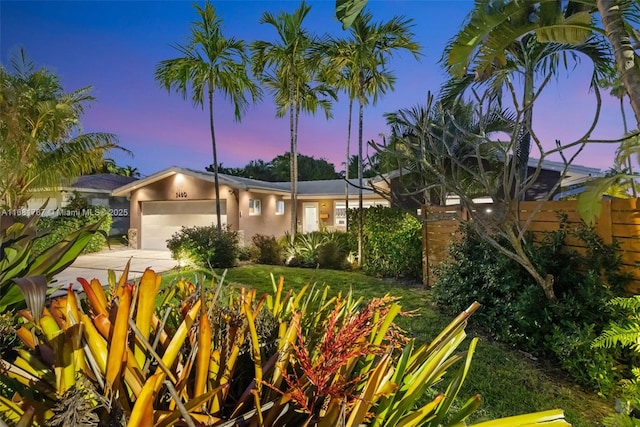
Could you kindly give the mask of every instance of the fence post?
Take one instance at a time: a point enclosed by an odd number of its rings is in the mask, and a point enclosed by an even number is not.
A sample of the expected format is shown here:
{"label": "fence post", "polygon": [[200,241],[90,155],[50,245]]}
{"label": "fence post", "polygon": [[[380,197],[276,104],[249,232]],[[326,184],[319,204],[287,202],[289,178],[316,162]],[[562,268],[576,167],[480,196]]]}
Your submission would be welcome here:
{"label": "fence post", "polygon": [[597,221],[596,229],[597,233],[603,240],[605,244],[610,244],[613,242],[612,231],[611,201],[612,200],[603,198],[601,201],[601,212],[599,217]]}

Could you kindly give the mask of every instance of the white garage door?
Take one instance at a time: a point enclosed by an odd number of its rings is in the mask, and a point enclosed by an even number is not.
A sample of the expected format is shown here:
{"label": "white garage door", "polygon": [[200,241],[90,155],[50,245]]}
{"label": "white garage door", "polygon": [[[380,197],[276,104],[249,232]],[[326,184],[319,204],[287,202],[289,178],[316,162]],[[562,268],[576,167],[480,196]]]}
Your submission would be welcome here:
{"label": "white garage door", "polygon": [[[141,249],[158,250],[166,250],[168,239],[183,226],[187,227],[198,226],[209,226],[216,223],[215,206],[215,201],[209,200],[199,201],[156,201],[142,202],[141,229]],[[227,224],[226,211],[226,201],[221,200],[221,221],[223,226]]]}

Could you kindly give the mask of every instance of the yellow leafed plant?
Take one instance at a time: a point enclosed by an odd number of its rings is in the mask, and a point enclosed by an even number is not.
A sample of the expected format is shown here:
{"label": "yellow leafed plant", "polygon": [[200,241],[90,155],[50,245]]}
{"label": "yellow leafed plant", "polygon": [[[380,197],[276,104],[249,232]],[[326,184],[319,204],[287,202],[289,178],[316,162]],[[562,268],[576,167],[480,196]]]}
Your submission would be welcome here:
{"label": "yellow leafed plant", "polygon": [[[71,289],[62,297],[42,306],[40,298],[26,297],[29,307],[20,313],[24,320],[18,336],[23,344],[10,358],[0,359],[0,411],[8,422],[37,425],[106,425],[110,422],[138,426],[202,425],[207,426],[426,426],[467,426],[465,420],[481,404],[477,395],[453,411],[453,403],[469,371],[476,341],[465,352],[457,349],[466,337],[465,328],[468,317],[479,307],[476,303],[460,315],[428,345],[417,346],[395,326],[394,319],[402,313],[399,301],[390,295],[366,302],[354,299],[351,293],[333,295],[329,288],[304,287],[300,292],[285,291],[283,279],[274,284],[272,295],[258,295],[254,289],[223,287],[223,279],[193,283],[182,280],[160,290],[161,277],[148,268],[135,284],[128,280],[126,273],[106,291],[98,281],[80,280],[85,296],[82,300]],[[550,411],[478,424],[483,427],[544,425],[567,426],[561,411]],[[27,293],[45,292],[47,284],[43,276],[23,283]],[[423,400],[428,391],[446,378],[446,391],[429,401]]]}

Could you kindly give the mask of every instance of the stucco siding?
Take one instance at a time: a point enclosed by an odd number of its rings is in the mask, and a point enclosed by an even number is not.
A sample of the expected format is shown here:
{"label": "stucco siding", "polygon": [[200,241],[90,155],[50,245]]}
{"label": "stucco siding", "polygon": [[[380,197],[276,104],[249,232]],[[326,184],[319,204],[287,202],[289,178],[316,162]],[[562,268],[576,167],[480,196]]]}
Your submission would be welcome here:
{"label": "stucco siding", "polygon": [[[291,200],[284,200],[283,196],[259,192],[241,191],[239,200],[240,208],[240,228],[243,232],[245,245],[250,245],[252,242],[252,236],[256,234],[273,235],[277,237],[283,236],[290,227],[291,215]],[[250,215],[250,200],[260,200],[261,208],[260,215]],[[284,213],[281,215],[276,214],[276,206],[278,201],[284,202]]]}

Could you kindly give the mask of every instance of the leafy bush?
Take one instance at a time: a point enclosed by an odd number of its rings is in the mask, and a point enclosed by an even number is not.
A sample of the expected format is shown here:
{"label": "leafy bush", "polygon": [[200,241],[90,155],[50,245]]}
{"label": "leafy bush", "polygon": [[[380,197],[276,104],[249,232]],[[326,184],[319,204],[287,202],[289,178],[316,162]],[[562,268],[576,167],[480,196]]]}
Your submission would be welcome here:
{"label": "leafy bush", "polygon": [[252,238],[253,245],[258,249],[259,253],[256,262],[261,264],[276,265],[282,265],[284,260],[284,249],[275,236],[268,236],[260,234],[256,234]]}
{"label": "leafy bush", "polygon": [[238,258],[239,244],[238,233],[229,229],[218,232],[216,226],[203,226],[183,227],[177,232],[167,241],[167,246],[171,253],[173,258],[181,262],[189,263],[202,268],[223,268],[235,266]]}
{"label": "leafy bush", "polygon": [[34,243],[34,251],[37,255],[42,252],[47,248],[52,246],[60,242],[68,235],[88,225],[96,222],[102,219],[100,228],[105,234],[97,233],[91,240],[84,249],[83,253],[92,253],[99,252],[105,248],[107,243],[107,239],[112,225],[112,218],[107,207],[91,207],[89,208],[80,210],[72,209],[65,209],[62,215],[51,217],[42,217],[38,223],[38,233],[44,233]]}
{"label": "leafy bush", "polygon": [[606,330],[593,342],[592,346],[597,349],[606,349],[625,348],[632,352],[630,359],[626,366],[632,372],[621,382],[620,395],[617,406],[617,412],[606,417],[603,424],[608,427],[629,426],[635,426],[640,425],[640,295],[627,298],[618,297],[610,301],[608,305],[621,309],[620,318],[610,324]]}
{"label": "leafy bush", "polygon": [[[32,304],[20,314],[23,324],[17,334],[25,347],[0,360],[0,409],[8,422],[21,425],[83,425],[105,419],[116,425],[201,425],[324,426],[347,425],[397,426],[422,425],[428,427],[465,425],[465,420],[480,406],[480,396],[475,395],[460,406],[453,404],[469,371],[477,340],[473,339],[467,350],[456,351],[463,341],[468,317],[479,307],[473,304],[454,319],[428,346],[406,339],[393,321],[402,312],[396,298],[387,296],[366,302],[354,299],[353,294],[330,296],[327,289],[305,287],[298,293],[284,290],[282,278],[271,294],[260,297],[255,290],[223,287],[221,280],[216,288],[180,281],[160,291],[161,278],[148,268],[136,286],[124,275],[108,294],[98,281],[79,280],[87,297],[84,308],[71,288],[66,296],[51,301],[46,311],[44,305]],[[515,427],[539,423],[568,426],[560,409],[480,424],[484,427],[509,425]],[[26,293],[43,295],[47,283],[43,280],[34,280]],[[170,327],[155,314],[162,312],[177,320],[176,327]],[[33,294],[27,301],[39,300]]]}
{"label": "leafy bush", "polygon": [[257,259],[259,255],[258,249],[254,246],[240,246],[238,249],[238,260],[241,261],[251,261]]}
{"label": "leafy bush", "polygon": [[346,262],[349,251],[348,238],[346,234],[341,232],[314,232],[305,234],[297,234],[293,244],[289,243],[287,251],[287,264],[293,267],[297,267],[337,269],[345,269],[347,264]]}
{"label": "leafy bush", "polygon": [[[605,393],[611,392],[618,378],[613,358],[601,351],[592,349],[590,343],[612,316],[605,303],[613,296],[613,290],[624,288],[630,278],[620,272],[620,259],[615,256],[615,245],[607,245],[591,230],[585,228],[575,233],[589,248],[584,256],[564,246],[564,240],[568,233],[564,226],[557,232],[547,234],[540,244],[527,244],[526,249],[534,263],[543,274],[551,274],[555,277],[554,288],[559,300],[557,304],[549,304],[542,290],[519,264],[499,252],[469,226],[462,228],[462,238],[451,245],[448,259],[435,269],[437,281],[432,293],[436,302],[454,311],[468,302],[476,300],[483,305],[483,311],[477,315],[477,322],[493,336],[503,342],[514,344],[523,350],[539,355],[552,355],[579,382]],[[533,240],[529,235],[528,242]]]}
{"label": "leafy bush", "polygon": [[[422,226],[419,220],[401,209],[376,206],[364,210],[363,245],[363,256],[362,269],[370,274],[386,277],[404,277],[418,279],[422,278]],[[357,241],[358,225],[357,210],[350,209],[348,213],[350,226],[349,231],[351,248],[357,248]]]}

